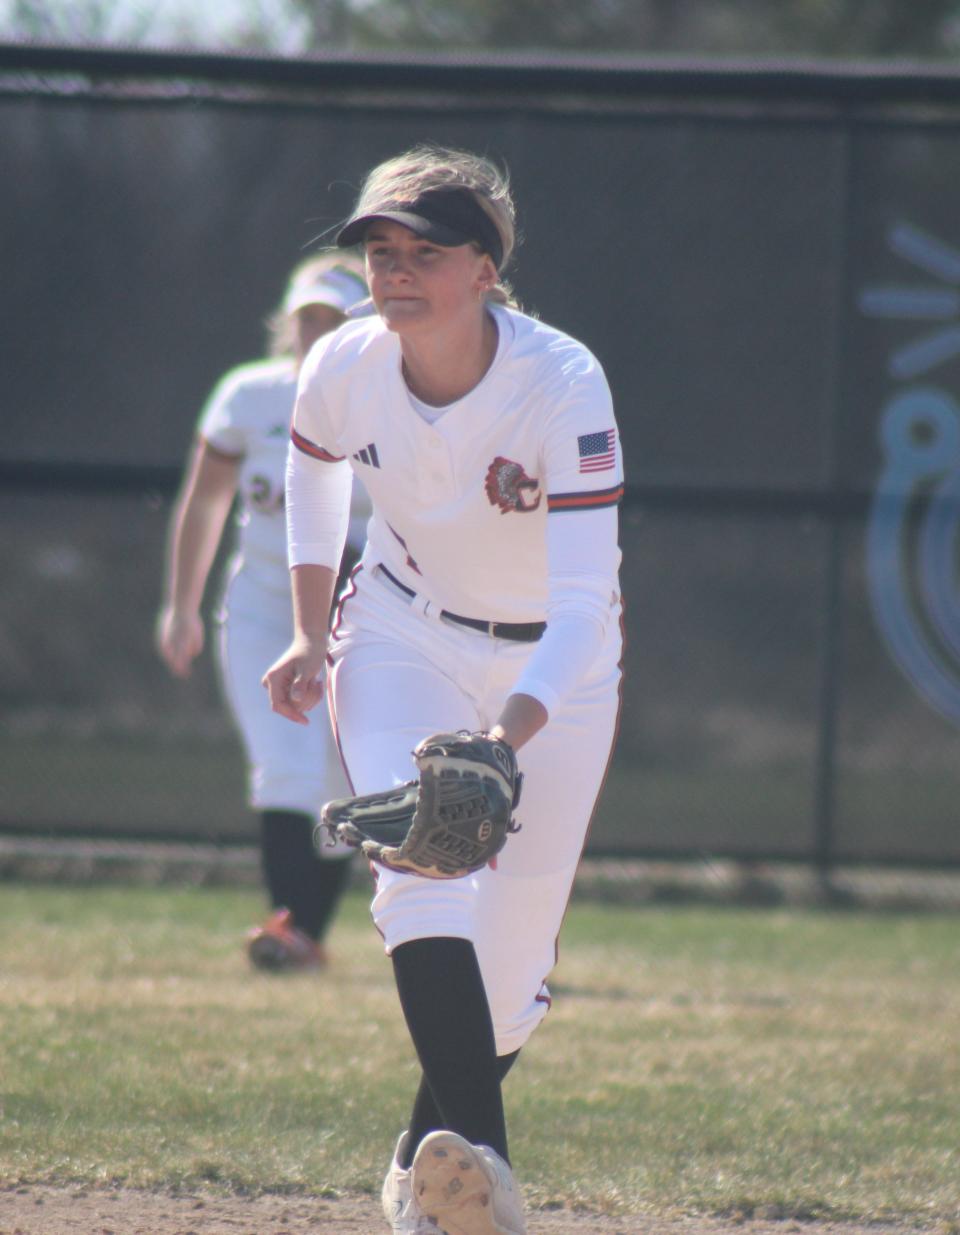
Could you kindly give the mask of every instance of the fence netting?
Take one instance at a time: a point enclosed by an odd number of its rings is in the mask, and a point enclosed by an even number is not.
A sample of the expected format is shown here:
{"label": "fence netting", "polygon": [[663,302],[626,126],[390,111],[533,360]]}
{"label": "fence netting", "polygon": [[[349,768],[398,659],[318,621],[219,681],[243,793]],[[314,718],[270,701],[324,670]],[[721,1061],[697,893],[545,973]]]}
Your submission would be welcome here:
{"label": "fence netting", "polygon": [[172,681],[152,650],[166,522],[199,407],[224,370],[264,353],[264,325],[292,265],[346,214],[366,168],[419,141],[480,149],[510,167],[523,236],[511,276],[523,305],[588,343],[605,365],[618,410],[629,484],[621,521],[628,634],[621,739],[589,843],[595,855],[776,857],[829,862],[959,863],[960,627],[956,534],[960,439],[960,80],[929,106],[885,97],[879,85],[860,103],[825,86],[817,99],[744,88],[738,101],[712,98],[707,84],[665,94],[545,89],[508,104],[493,89],[419,83],[377,91],[367,70],[324,90],[263,82],[252,92],[192,76],[172,57],[169,78],[138,79],[133,55],[125,78],[106,89],[84,73],[0,75],[3,415],[0,419],[0,553],[5,584],[0,600],[0,830],[28,835],[161,836],[220,841],[252,839],[256,822],[245,806],[243,761],[207,654],[188,683]]}

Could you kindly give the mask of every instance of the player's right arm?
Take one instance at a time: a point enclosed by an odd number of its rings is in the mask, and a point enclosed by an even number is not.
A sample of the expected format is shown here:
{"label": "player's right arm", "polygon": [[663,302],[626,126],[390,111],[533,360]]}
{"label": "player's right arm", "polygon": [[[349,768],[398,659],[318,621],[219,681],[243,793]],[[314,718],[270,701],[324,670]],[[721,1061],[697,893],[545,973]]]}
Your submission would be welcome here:
{"label": "player's right arm", "polygon": [[294,633],[291,645],[263,676],[262,683],[269,693],[272,710],[298,724],[309,724],[306,714],[320,702],[323,696],[323,675],[326,659],[329,617],[338,573],[330,567],[314,564],[293,566],[291,573],[291,587]]}
{"label": "player's right arm", "polygon": [[323,350],[322,339],[301,369],[299,393],[294,413],[286,470],[285,503],[294,631],[292,645],[265,673],[261,683],[268,690],[271,709],[295,723],[308,724],[307,714],[322,698],[330,613],[349,522],[352,479],[351,465],[343,456],[321,444],[330,427],[323,423],[323,402],[318,383],[312,382],[315,355]]}
{"label": "player's right arm", "polygon": [[238,486],[241,458],[223,454],[212,447],[202,438],[198,438],[170,522],[168,536],[162,607],[157,621],[156,640],[159,653],[173,675],[184,678],[189,676],[193,661],[203,648],[204,630],[200,609],[208,578]]}

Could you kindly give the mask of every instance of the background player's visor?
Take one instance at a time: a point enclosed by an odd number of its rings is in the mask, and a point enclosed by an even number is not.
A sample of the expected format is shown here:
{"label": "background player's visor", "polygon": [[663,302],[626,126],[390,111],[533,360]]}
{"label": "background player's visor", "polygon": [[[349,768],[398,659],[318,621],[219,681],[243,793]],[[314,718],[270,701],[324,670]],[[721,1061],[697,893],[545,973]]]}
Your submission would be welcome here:
{"label": "background player's visor", "polygon": [[292,281],[284,298],[283,312],[291,314],[306,306],[316,304],[329,306],[346,315],[369,296],[363,278],[352,271],[340,266],[317,274],[301,276]]}

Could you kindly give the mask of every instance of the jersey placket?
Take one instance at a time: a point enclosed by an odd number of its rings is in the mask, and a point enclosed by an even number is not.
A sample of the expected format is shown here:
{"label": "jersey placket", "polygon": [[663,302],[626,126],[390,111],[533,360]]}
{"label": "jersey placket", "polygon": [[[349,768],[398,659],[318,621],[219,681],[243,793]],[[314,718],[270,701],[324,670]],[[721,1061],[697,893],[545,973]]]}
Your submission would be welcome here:
{"label": "jersey placket", "polygon": [[448,445],[442,434],[433,426],[421,421],[418,428],[417,469],[419,490],[425,503],[431,506],[445,504],[455,497],[455,476]]}
{"label": "jersey placket", "polygon": [[[445,438],[434,425],[429,424],[417,415],[414,441],[416,482],[419,501],[426,507],[434,508],[446,506],[454,500],[456,493],[456,483],[450,448]],[[423,616],[439,621],[442,606],[419,594],[411,601],[411,608]]]}

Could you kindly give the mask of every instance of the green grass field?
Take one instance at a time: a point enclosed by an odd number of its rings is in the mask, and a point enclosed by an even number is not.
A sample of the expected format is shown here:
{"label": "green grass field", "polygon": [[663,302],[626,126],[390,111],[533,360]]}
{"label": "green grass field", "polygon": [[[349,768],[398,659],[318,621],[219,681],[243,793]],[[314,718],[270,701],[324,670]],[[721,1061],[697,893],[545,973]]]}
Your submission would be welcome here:
{"label": "green grass field", "polygon": [[[530,1205],[578,1204],[598,1211],[668,1216],[687,1214],[892,1221],[957,1231],[960,1216],[960,919],[953,916],[675,907],[624,908],[574,901],[565,926],[553,1010],[506,1082],[514,1162]],[[277,979],[247,971],[242,934],[261,914],[261,896],[254,890],[25,886],[5,884],[0,899],[0,1184],[35,1182],[176,1189],[204,1187],[245,1192],[377,1192],[394,1141],[405,1120],[416,1079],[387,964],[361,894],[351,894],[330,938],[336,964],[326,976]]]}

